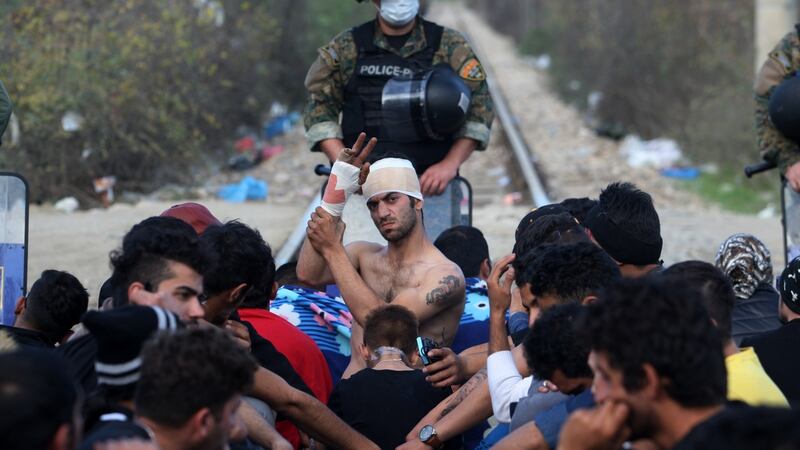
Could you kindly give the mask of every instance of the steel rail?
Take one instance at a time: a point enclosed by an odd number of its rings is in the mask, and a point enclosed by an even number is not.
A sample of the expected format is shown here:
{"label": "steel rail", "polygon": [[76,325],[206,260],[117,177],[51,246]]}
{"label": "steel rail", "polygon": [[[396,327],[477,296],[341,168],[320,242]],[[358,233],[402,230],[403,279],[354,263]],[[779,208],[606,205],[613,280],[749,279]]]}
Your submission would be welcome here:
{"label": "steel rail", "polygon": [[[530,147],[517,127],[517,122],[495,77],[493,68],[483,56],[484,54],[479,44],[470,37],[468,33],[462,31],[469,42],[472,49],[480,61],[485,73],[487,85],[494,104],[496,113],[505,134],[508,140],[525,181],[534,207],[540,207],[552,203],[541,179],[532,160],[533,154]],[[468,29],[460,17],[456,20],[461,24],[459,28],[463,30]]]}

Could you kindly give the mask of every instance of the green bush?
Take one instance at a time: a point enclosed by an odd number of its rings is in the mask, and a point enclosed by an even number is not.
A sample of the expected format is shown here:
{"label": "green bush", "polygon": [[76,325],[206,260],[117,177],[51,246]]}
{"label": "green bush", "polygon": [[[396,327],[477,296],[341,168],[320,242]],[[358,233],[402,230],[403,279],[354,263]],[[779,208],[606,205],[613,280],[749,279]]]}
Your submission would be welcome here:
{"label": "green bush", "polygon": [[[258,126],[270,104],[276,99],[296,106],[305,99],[302,81],[318,47],[335,34],[375,10],[348,0],[35,0],[3,2],[0,31],[0,75],[14,103],[21,130],[19,145],[0,147],[0,164],[6,169],[19,171],[29,179],[35,201],[73,195],[91,203],[91,178],[115,174],[122,189],[147,191],[167,182],[190,182],[204,159],[219,152],[240,125]],[[63,115],[71,110],[84,118],[81,130],[67,133],[60,125]]]}

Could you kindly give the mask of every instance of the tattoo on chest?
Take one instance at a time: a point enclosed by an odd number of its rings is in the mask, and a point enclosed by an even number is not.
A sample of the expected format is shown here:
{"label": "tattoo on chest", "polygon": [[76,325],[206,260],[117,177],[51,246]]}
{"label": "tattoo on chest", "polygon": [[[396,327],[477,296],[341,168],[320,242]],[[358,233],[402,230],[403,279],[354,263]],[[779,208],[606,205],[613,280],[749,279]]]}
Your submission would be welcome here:
{"label": "tattoo on chest", "polygon": [[426,296],[426,305],[434,305],[447,298],[460,288],[462,284],[461,280],[457,277],[453,275],[449,275],[442,278],[439,282],[439,286],[430,291]]}

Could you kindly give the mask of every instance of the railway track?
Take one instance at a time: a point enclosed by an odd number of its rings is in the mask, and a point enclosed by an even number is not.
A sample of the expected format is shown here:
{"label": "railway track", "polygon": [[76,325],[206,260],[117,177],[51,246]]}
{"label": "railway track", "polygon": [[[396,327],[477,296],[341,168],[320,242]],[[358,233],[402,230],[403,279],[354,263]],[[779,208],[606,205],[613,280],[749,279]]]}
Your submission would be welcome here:
{"label": "railway track", "polygon": [[[482,207],[501,206],[512,204],[529,205],[536,207],[551,203],[542,178],[532,158],[534,154],[519,129],[518,124],[502,90],[494,76],[494,68],[481,56],[483,50],[478,42],[473,41],[468,34],[464,33],[470,41],[472,47],[482,62],[487,76],[487,84],[494,102],[496,113],[495,129],[490,148],[483,152],[476,152],[462,168],[461,175],[469,180],[473,188],[473,201],[476,214],[483,214]],[[278,266],[296,259],[304,238],[307,220],[311,213],[320,203],[320,196],[315,196],[311,201],[295,227],[275,257]],[[516,221],[512,220],[503,228],[509,228],[507,236],[512,236]],[[493,247],[509,248],[507,242]],[[496,214],[496,209],[485,212],[490,216]],[[514,215],[517,219],[522,216],[516,210]],[[492,238],[487,236],[492,248]],[[458,23],[464,24],[461,19],[457,18]],[[475,225],[483,229],[479,223]]]}

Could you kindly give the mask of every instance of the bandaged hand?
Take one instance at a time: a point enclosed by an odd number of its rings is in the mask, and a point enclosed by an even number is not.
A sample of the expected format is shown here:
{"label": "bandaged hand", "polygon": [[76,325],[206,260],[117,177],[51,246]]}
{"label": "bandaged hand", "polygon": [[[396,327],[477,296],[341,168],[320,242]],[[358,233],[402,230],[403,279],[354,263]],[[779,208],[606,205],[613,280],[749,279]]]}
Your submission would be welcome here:
{"label": "bandaged hand", "polygon": [[361,133],[351,149],[347,147],[341,151],[337,160],[332,167],[330,176],[321,203],[322,208],[333,216],[340,217],[347,201],[353,193],[357,192],[366,179],[369,169],[369,163],[364,162],[374,148],[378,140],[372,137],[365,147],[366,133]]}
{"label": "bandaged hand", "polygon": [[341,160],[337,160],[332,167],[330,175],[322,198],[321,207],[330,214],[337,217],[341,216],[347,201],[359,188],[358,180],[361,169]]}

